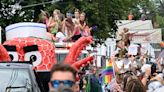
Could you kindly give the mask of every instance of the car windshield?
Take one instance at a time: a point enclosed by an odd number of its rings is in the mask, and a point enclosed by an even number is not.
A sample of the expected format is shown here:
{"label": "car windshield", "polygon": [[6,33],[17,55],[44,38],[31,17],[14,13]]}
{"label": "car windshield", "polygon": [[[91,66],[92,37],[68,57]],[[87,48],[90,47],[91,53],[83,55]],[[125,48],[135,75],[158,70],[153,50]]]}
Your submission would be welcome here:
{"label": "car windshield", "polygon": [[0,68],[0,74],[4,76],[0,76],[0,86],[1,84],[0,88],[0,92],[32,92],[32,85],[29,73],[30,72],[26,69],[11,69],[13,68],[9,69],[7,69],[3,68],[5,69]]}
{"label": "car windshield", "polygon": [[[67,53],[57,53],[56,56],[56,60],[57,58],[58,63],[61,62],[63,62],[65,60]],[[87,57],[87,53],[81,53],[79,56],[78,60],[80,60],[86,57]]]}

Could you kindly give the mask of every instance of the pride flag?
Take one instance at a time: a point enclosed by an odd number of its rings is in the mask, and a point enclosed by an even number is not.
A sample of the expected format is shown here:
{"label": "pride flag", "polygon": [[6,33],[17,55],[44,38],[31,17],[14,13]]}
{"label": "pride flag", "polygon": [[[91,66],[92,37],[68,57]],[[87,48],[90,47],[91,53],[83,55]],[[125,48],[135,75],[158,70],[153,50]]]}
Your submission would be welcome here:
{"label": "pride flag", "polygon": [[100,78],[102,79],[100,79],[102,83],[107,83],[111,82],[112,79],[114,75],[114,72],[112,62],[111,60],[110,60],[106,62],[106,67],[101,73],[101,77]]}

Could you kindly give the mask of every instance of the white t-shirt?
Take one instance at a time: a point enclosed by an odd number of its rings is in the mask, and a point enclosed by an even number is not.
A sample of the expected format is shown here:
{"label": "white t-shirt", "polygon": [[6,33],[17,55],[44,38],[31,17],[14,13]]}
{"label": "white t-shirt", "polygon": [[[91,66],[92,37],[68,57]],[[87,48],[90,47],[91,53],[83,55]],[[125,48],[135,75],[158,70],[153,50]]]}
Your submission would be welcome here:
{"label": "white t-shirt", "polygon": [[56,37],[58,38],[58,42],[63,42],[64,38],[65,40],[65,35],[61,32],[57,32]]}

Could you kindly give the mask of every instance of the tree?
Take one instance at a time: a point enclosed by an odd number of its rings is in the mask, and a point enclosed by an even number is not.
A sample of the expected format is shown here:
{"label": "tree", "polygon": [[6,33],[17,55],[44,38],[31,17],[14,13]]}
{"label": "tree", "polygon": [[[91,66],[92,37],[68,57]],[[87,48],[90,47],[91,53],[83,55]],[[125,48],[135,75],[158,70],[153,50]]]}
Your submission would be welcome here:
{"label": "tree", "polygon": [[[142,13],[146,15],[148,19],[156,20],[156,11],[154,2],[153,2],[149,0],[56,0],[58,1],[58,2],[46,4],[45,5],[44,2],[50,2],[51,0],[11,0],[5,1],[7,0],[1,0],[0,9],[0,25],[4,28],[8,25],[13,23],[25,21],[37,21],[39,17],[40,9],[44,9],[50,13],[50,16],[55,8],[62,10],[60,11],[65,14],[67,11],[71,11],[73,14],[73,11],[77,8],[86,13],[89,26],[92,26],[97,25],[98,27],[97,31],[92,31],[92,32],[96,38],[104,40],[107,38],[112,36],[117,31],[117,27],[116,24],[117,20],[122,20],[127,19],[129,12],[133,12],[134,15],[136,20],[141,18]],[[37,6],[25,7],[23,9],[23,6],[29,6],[32,4],[36,4]],[[13,8],[13,7],[18,5],[22,6],[20,9],[19,7]],[[44,4],[39,5],[37,5],[39,3],[43,3]],[[161,7],[163,4],[162,2]],[[53,1],[57,1],[55,0],[53,0]],[[161,16],[160,13],[159,16]]]}
{"label": "tree", "polygon": [[[21,6],[19,5],[24,4],[29,4],[29,2],[23,1],[23,3],[21,3],[22,0],[19,0],[21,2],[18,2],[18,0],[7,0],[1,0],[0,15],[0,27],[1,25],[3,29],[4,28],[9,25],[14,23],[26,21],[34,21],[32,20],[33,18],[33,8],[29,8],[21,9]],[[33,0],[29,0],[31,1]]]}
{"label": "tree", "polygon": [[156,20],[159,25],[160,28],[162,28],[162,38],[164,42],[164,21],[163,23],[164,19],[164,1],[162,0],[158,0],[155,2],[157,9],[157,13]]}
{"label": "tree", "polygon": [[[115,0],[90,0],[86,1],[80,0],[76,1],[70,0],[66,0],[68,1],[56,3],[55,5],[50,6],[46,6],[46,11],[47,9],[50,13],[51,12],[56,8],[60,9],[63,13],[66,13],[68,11],[72,11],[72,12],[77,8],[86,13],[87,17],[87,19],[89,26],[92,26],[97,25],[98,27],[97,31],[93,31],[95,37],[99,39],[104,39],[104,40],[108,37],[112,35],[117,30],[116,21],[114,20],[119,20],[123,11],[122,9],[122,5],[121,1]],[[110,33],[112,34],[109,34]]]}

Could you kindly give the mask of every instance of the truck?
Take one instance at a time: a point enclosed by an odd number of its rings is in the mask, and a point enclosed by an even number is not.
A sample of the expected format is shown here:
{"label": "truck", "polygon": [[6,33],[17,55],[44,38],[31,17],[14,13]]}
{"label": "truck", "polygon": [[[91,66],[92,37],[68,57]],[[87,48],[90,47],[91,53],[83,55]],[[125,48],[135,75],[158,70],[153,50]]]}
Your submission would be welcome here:
{"label": "truck", "polygon": [[[90,59],[93,59],[93,56],[91,56],[85,59],[82,59],[89,55],[88,51],[84,49],[85,45],[86,45],[92,42],[92,37],[85,37],[78,40],[76,44],[76,42],[74,43],[69,42],[67,43],[52,43],[54,42],[49,40],[47,36],[47,29],[45,24],[28,22],[21,22],[23,23],[18,23],[7,26],[5,30],[6,34],[6,39],[7,39],[3,44],[6,50],[6,54],[7,52],[11,58],[12,63],[13,62],[17,61],[15,62],[24,61],[22,62],[31,61],[33,65],[33,67],[36,71],[46,91],[47,92],[48,90],[48,84],[50,77],[50,71],[52,66],[57,63],[68,63],[69,64],[75,68],[80,68],[82,64],[86,63],[89,61],[93,61]],[[73,51],[70,53],[69,53],[71,49],[70,47],[74,44],[77,45],[72,48]],[[69,54],[70,56],[73,52],[74,54],[75,55],[73,58],[69,58]],[[75,52],[78,51],[78,54]],[[77,63],[78,60],[81,60]],[[80,56],[79,54],[80,52]]]}
{"label": "truck", "polygon": [[12,63],[6,62],[8,63],[4,62],[1,62],[0,65],[0,75],[1,73],[0,80],[1,78],[0,84],[1,84],[0,88],[0,92],[45,92],[42,85],[38,79],[36,74],[34,70],[32,69],[32,65],[27,63],[16,63],[10,62]]}

